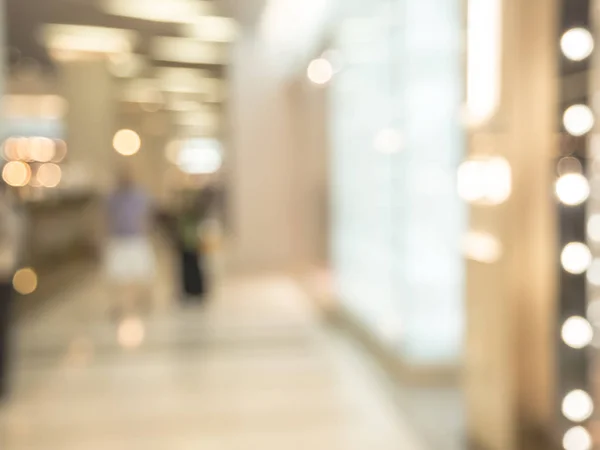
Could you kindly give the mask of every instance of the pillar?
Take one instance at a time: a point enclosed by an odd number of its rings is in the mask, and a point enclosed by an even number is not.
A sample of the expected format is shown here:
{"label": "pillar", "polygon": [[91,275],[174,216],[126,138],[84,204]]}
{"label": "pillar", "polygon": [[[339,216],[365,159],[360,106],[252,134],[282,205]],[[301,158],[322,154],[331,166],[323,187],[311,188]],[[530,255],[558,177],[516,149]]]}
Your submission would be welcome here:
{"label": "pillar", "polygon": [[68,103],[68,111],[65,118],[66,132],[66,140],[69,150],[67,166],[73,171],[74,176],[84,178],[88,187],[96,191],[103,191],[109,188],[111,184],[117,155],[112,148],[112,139],[115,132],[116,106],[116,93],[114,89],[113,79],[108,69],[105,58],[91,56],[80,59],[59,62],[59,77],[62,94]]}
{"label": "pillar", "polygon": [[465,378],[468,430],[476,448],[488,450],[510,450],[518,448],[523,431],[551,430],[555,415],[554,395],[555,351],[557,339],[555,332],[555,287],[557,262],[554,202],[552,198],[553,164],[557,149],[555,142],[556,95],[555,64],[558,51],[555,30],[555,1],[535,0],[503,0],[501,99],[498,114],[489,124],[472,131],[470,153],[492,152],[507,159],[512,169],[512,195],[505,204],[491,207],[472,207],[470,225],[472,229],[492,234],[502,246],[502,255],[499,261],[489,265],[470,261],[467,270],[467,299],[468,321]]}
{"label": "pillar", "polygon": [[230,74],[231,98],[228,108],[230,120],[229,131],[233,130],[227,161],[227,176],[229,232],[229,259],[234,270],[278,270],[288,268],[292,260],[293,236],[293,216],[294,208],[291,176],[294,147],[290,129],[288,104],[289,98],[286,83],[278,78],[266,55],[266,48],[251,32],[247,32],[235,46]]}

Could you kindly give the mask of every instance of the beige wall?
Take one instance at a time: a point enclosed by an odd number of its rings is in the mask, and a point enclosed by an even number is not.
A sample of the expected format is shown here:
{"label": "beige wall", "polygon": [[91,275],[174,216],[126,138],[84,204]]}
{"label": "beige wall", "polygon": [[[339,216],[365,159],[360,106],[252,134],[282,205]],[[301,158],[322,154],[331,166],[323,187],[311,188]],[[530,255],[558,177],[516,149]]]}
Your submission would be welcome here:
{"label": "beige wall", "polygon": [[295,145],[292,135],[287,82],[274,76],[270,69],[269,62],[260,43],[255,41],[253,36],[245,35],[235,47],[230,75],[231,100],[229,106],[229,118],[233,132],[227,160],[229,236],[230,263],[234,269],[246,271],[288,269],[293,263],[294,234],[293,225],[295,204],[292,187],[293,156]]}
{"label": "beige wall", "polygon": [[557,50],[557,40],[554,27],[555,5],[543,0],[505,0],[502,105],[496,121],[476,133],[471,143],[471,152],[479,150],[480,136],[511,163],[513,174],[513,194],[507,203],[499,207],[472,208],[471,227],[493,233],[504,244],[504,256],[498,264],[487,266],[471,262],[468,268],[468,337],[465,384],[468,404],[468,418],[471,436],[486,450],[510,450],[515,448],[518,428],[550,428],[555,408],[553,397],[554,380],[556,251],[555,246],[555,221],[552,196],[551,163],[556,151],[554,136],[556,109],[555,61]]}

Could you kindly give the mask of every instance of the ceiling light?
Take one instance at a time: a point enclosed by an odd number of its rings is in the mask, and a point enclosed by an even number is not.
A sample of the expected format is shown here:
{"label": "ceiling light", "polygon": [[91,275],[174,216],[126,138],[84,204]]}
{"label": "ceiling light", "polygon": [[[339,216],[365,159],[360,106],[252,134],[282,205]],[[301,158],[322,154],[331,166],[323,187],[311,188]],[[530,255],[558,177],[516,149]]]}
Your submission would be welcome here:
{"label": "ceiling light", "polygon": [[228,50],[224,47],[217,44],[203,42],[193,39],[173,37],[157,37],[152,40],[151,47],[151,54],[154,60],[169,62],[176,62],[192,64],[223,65],[227,63],[229,59]]}
{"label": "ceiling light", "polygon": [[191,23],[183,25],[184,34],[189,37],[205,41],[225,43],[234,41],[238,34],[238,27],[236,22],[231,18],[212,16],[203,16],[197,18]]}
{"label": "ceiling light", "polygon": [[51,24],[43,26],[40,36],[42,42],[48,48],[55,51],[66,52],[113,53],[117,53],[130,52],[134,46],[138,36],[136,32],[129,30],[88,26],[74,25]]}
{"label": "ceiling light", "polygon": [[102,4],[103,10],[107,13],[113,15],[151,21],[173,23],[190,23],[195,17],[213,14],[212,2],[197,0],[104,0]]}

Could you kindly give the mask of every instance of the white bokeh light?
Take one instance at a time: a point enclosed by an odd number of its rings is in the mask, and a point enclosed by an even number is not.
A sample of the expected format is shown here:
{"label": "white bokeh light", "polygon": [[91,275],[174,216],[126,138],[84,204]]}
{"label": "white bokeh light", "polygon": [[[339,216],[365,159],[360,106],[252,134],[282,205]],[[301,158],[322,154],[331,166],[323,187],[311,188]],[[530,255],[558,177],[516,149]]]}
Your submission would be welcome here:
{"label": "white bokeh light", "polygon": [[574,390],[564,397],[562,404],[562,414],[568,419],[573,422],[580,423],[590,418],[594,411],[594,407],[592,399],[588,393],[582,390]]}
{"label": "white bokeh light", "polygon": [[498,205],[507,201],[511,194],[512,190],[512,172],[511,167],[506,159],[499,157],[485,159],[476,159],[467,161],[461,164],[458,170],[457,179],[457,187],[459,196],[464,200],[470,203],[493,205]]}
{"label": "white bokeh light", "polygon": [[575,173],[570,173],[562,176],[556,181],[555,188],[556,194],[559,200],[566,205],[573,206],[578,205],[587,200],[590,194],[590,186],[588,180],[583,175]]}
{"label": "white bokeh light", "polygon": [[565,434],[563,438],[563,446],[565,450],[591,450],[593,445],[591,435],[584,427],[578,426],[568,430]]}
{"label": "white bokeh light", "polygon": [[139,151],[141,147],[141,138],[135,131],[127,129],[123,129],[118,131],[115,135],[113,139],[113,146],[115,150],[120,154],[125,156],[129,156],[133,155]]}
{"label": "white bokeh light", "polygon": [[564,342],[571,348],[580,349],[589,345],[592,341],[594,336],[594,332],[592,327],[588,320],[582,317],[575,316],[566,320],[561,329],[561,335]]}
{"label": "white bokeh light", "polygon": [[589,132],[593,127],[595,122],[593,113],[588,106],[582,104],[578,104],[569,107],[564,113],[563,118],[563,124],[568,133],[574,136],[582,136]]}
{"label": "white bokeh light", "polygon": [[590,56],[594,49],[594,40],[592,35],[586,28],[572,28],[564,33],[561,39],[561,49],[564,55],[569,59],[575,61],[581,61]]}
{"label": "white bokeh light", "polygon": [[573,242],[566,245],[561,254],[561,260],[563,268],[568,272],[574,274],[582,274],[588,269],[592,261],[592,256],[590,250],[585,244],[578,242]]}
{"label": "white bokeh light", "polygon": [[310,81],[316,84],[322,85],[328,83],[332,78],[334,74],[334,70],[332,64],[327,60],[323,58],[319,58],[312,61],[309,65],[307,71],[307,75]]}

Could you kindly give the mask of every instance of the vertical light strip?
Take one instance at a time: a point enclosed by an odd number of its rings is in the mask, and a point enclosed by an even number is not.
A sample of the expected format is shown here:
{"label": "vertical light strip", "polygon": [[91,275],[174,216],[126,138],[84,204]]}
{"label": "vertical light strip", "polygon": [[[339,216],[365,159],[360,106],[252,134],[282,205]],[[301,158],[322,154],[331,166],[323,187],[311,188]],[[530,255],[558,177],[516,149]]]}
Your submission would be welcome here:
{"label": "vertical light strip", "polygon": [[467,59],[467,104],[468,120],[471,125],[480,125],[490,120],[498,109],[500,96],[501,64],[502,10],[502,0],[468,0]]}

